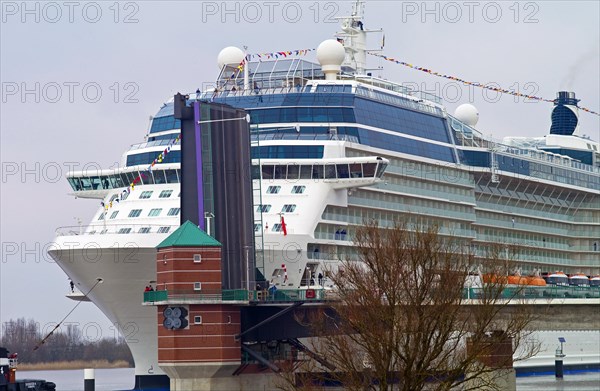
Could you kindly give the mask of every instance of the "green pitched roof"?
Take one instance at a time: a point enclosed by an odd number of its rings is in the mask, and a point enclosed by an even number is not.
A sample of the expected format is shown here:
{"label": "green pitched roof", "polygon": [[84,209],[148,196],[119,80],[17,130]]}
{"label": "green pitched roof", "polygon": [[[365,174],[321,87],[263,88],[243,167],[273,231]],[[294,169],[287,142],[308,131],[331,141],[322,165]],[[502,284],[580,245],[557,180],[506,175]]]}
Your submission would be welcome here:
{"label": "green pitched roof", "polygon": [[221,243],[201,230],[200,228],[188,220],[158,245],[157,248],[174,247],[196,247],[200,246],[205,247],[222,247]]}

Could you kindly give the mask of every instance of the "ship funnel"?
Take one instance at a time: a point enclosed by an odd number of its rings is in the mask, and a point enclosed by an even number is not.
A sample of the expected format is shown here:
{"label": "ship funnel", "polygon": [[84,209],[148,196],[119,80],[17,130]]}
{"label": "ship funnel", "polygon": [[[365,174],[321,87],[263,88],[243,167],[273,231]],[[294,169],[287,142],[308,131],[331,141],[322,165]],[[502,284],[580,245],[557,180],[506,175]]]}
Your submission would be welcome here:
{"label": "ship funnel", "polygon": [[575,98],[575,92],[559,91],[557,97],[554,101],[555,106],[552,112],[551,117],[552,124],[551,125],[550,134],[561,135],[572,135],[577,130],[579,114],[577,105],[579,101]]}

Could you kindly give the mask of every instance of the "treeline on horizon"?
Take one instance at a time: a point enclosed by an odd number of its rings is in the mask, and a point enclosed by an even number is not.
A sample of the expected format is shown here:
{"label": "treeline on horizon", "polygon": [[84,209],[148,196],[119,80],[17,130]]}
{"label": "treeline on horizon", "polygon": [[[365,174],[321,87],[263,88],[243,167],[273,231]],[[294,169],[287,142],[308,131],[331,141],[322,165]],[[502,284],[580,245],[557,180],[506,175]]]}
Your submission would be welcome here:
{"label": "treeline on horizon", "polygon": [[[87,336],[77,324],[67,324],[59,328],[41,345],[43,338],[54,328],[55,324],[43,327],[33,319],[18,318],[3,322],[0,337],[0,347],[4,347],[12,353],[18,353],[18,359],[20,363],[39,363],[83,360],[81,361],[106,360],[111,363],[116,361],[123,360],[134,366],[132,355],[124,339],[117,335],[102,338],[96,334],[101,333],[100,327],[93,327],[93,337]],[[36,346],[40,347],[34,350]]]}

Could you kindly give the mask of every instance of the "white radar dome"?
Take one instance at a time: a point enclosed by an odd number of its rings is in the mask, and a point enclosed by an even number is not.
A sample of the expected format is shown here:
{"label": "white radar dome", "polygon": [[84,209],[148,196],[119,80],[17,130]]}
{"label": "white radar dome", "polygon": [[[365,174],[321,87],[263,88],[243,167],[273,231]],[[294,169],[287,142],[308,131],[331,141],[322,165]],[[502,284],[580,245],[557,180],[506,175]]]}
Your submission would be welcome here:
{"label": "white radar dome", "polygon": [[479,113],[476,107],[470,104],[462,104],[456,108],[454,116],[459,120],[464,123],[472,127],[476,125],[479,119]]}
{"label": "white radar dome", "polygon": [[341,43],[334,39],[329,39],[324,41],[318,46],[317,51],[317,58],[322,67],[329,66],[335,66],[340,67],[343,62],[345,58],[345,49]]}
{"label": "white radar dome", "polygon": [[218,59],[217,60],[219,69],[222,69],[224,65],[233,65],[237,66],[242,62],[245,56],[243,51],[236,47],[230,46],[222,49],[218,55]]}

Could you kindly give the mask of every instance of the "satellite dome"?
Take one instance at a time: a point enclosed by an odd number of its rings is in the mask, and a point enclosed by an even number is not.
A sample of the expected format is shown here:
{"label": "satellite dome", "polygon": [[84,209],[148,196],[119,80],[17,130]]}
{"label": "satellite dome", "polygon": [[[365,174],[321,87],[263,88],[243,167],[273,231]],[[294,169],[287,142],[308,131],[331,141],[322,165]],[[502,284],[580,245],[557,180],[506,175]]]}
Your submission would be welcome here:
{"label": "satellite dome", "polygon": [[219,69],[222,69],[224,65],[233,65],[237,66],[242,62],[245,56],[244,52],[240,49],[233,46],[222,49],[218,55],[218,65]]}
{"label": "satellite dome", "polygon": [[345,50],[342,44],[336,40],[330,39],[322,42],[317,49],[317,58],[325,75],[327,80],[335,80],[336,76],[341,70],[341,65],[345,58]]}
{"label": "satellite dome", "polygon": [[318,46],[317,51],[317,58],[319,62],[323,67],[328,66],[341,66],[345,58],[345,49],[341,43],[334,39],[329,39],[324,41]]}
{"label": "satellite dome", "polygon": [[475,106],[468,104],[462,104],[456,108],[454,116],[460,121],[472,127],[476,125],[479,119],[479,113]]}

